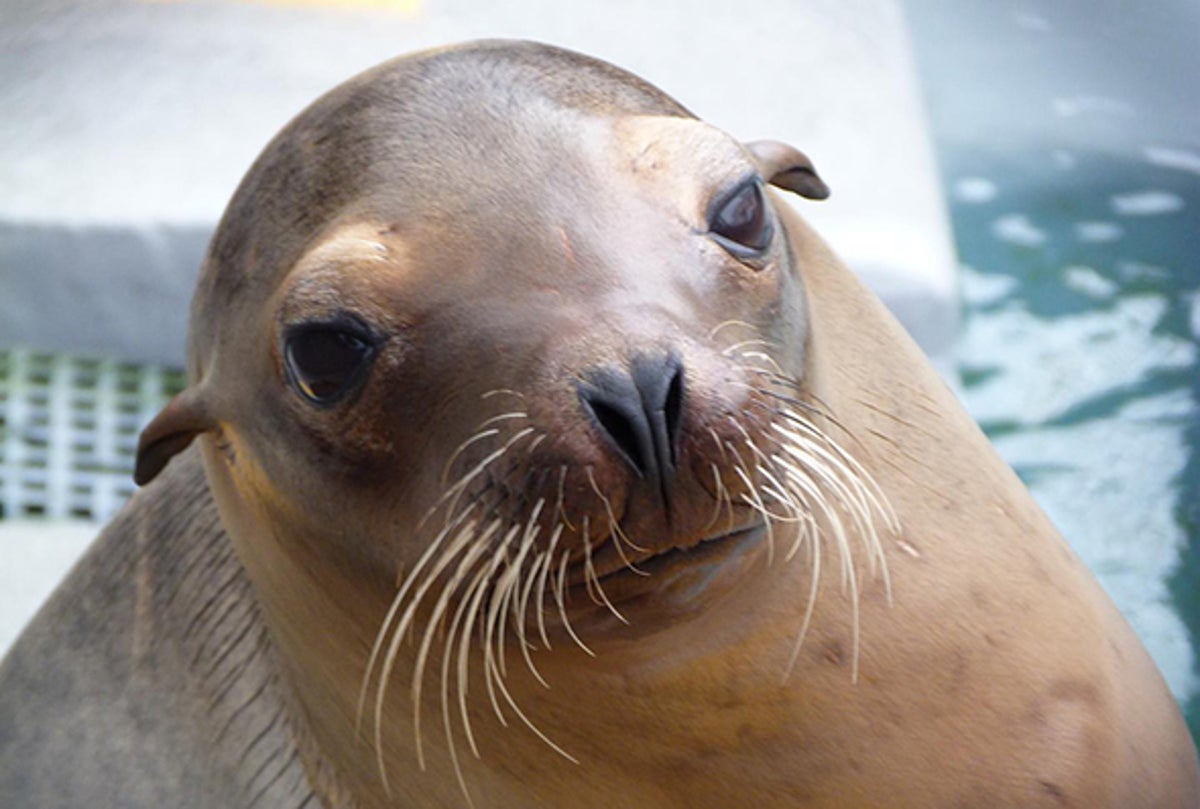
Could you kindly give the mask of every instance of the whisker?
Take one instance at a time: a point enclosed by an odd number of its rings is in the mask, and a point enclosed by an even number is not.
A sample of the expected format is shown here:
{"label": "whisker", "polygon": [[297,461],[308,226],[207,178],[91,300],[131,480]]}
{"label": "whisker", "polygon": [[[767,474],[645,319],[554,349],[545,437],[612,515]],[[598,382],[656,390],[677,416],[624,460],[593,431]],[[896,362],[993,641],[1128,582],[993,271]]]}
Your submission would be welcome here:
{"label": "whisker", "polygon": [[441,480],[444,487],[448,482],[449,473],[453,465],[461,454],[474,443],[499,434],[500,430],[497,428],[492,428],[479,431],[469,438],[461,443],[451,454],[442,471]]}
{"label": "whisker", "polygon": [[769,348],[774,348],[778,347],[778,343],[760,338],[754,338],[737,342],[729,345],[722,350],[721,354],[726,357],[731,357],[735,354],[738,354],[743,347],[754,346]]}
{"label": "whisker", "polygon": [[[406,630],[425,594],[463,547],[467,547],[473,537],[477,524],[472,522],[462,529],[445,549],[420,586],[397,623],[385,653],[376,693],[374,735],[377,763],[385,790],[390,796],[390,788],[384,763],[382,737],[382,718],[388,683]],[[410,581],[416,581],[415,568],[406,581],[405,588]],[[418,740],[419,760],[423,769],[423,760]],[[499,525],[497,520],[492,525]]]}
{"label": "whisker", "polygon": [[[775,359],[765,352],[757,351],[747,351],[738,353],[739,358],[744,360],[749,359],[761,360],[766,362],[774,372],[782,374],[782,368]],[[764,370],[754,366],[744,366],[751,370],[761,372]]]}
{"label": "whisker", "polygon": [[514,712],[526,727],[538,737],[545,744],[565,759],[575,764],[579,764],[579,760],[553,741],[531,721],[521,709],[509,692],[502,679],[497,679],[496,683],[506,701]]}
{"label": "whisker", "polygon": [[[489,590],[489,583],[500,563],[501,555],[495,554],[488,565],[484,566],[479,584],[464,597],[464,602],[468,602],[466,623],[460,635],[457,655],[458,659],[459,702],[460,713],[466,734],[473,752],[478,759],[479,755],[471,727],[466,701],[467,687],[469,680],[470,641],[477,621],[480,616],[482,603]],[[488,692],[493,706],[502,725],[506,724],[492,693]],[[484,674],[486,683],[487,674],[486,668]]]}
{"label": "whisker", "polygon": [[715,340],[716,335],[726,328],[732,326],[739,326],[747,329],[753,332],[758,332],[758,328],[747,321],[735,319],[730,319],[721,322],[711,329],[708,336],[709,340]]}
{"label": "whisker", "polygon": [[591,466],[587,470],[587,475],[593,490],[604,506],[609,522],[610,529],[617,551],[626,567],[638,574],[645,576],[649,574],[639,569],[629,561],[620,544],[620,540],[624,542],[637,552],[646,552],[649,550],[633,543],[621,529],[613,511],[609,498],[601,492],[597,484]]}
{"label": "whisker", "polygon": [[820,543],[814,535],[813,540],[809,543],[810,549],[810,572],[811,578],[808,598],[805,611],[800,630],[794,643],[793,648],[783,675],[783,683],[787,681],[796,664],[801,649],[809,631],[819,590],[821,574],[821,554]]}
{"label": "whisker", "polygon": [[[452,727],[449,692],[451,659],[454,655],[456,634],[467,611],[472,594],[477,590],[486,589],[487,567],[482,566],[468,585],[452,619],[446,642],[443,649],[441,675],[441,698],[444,729],[452,765],[460,790],[471,808],[475,805],[468,788],[458,755]],[[467,680],[469,673],[465,658],[460,654],[459,659],[457,688],[459,705],[464,733],[472,753],[477,760],[480,756],[471,727],[469,715],[466,709]],[[463,636],[469,640],[470,626],[466,626]]]}
{"label": "whisker", "polygon": [[487,419],[479,424],[476,429],[486,428],[493,424],[503,421],[519,419],[528,419],[528,413],[524,411],[511,411],[495,415]]}
{"label": "whisker", "polygon": [[[415,664],[411,689],[414,714],[414,736],[419,767],[424,772],[425,764],[421,727],[421,697],[424,667],[438,625],[454,589],[486,549],[486,537],[490,535],[485,531],[485,537],[475,537],[466,533],[466,554],[461,558],[451,581],[444,586],[427,621],[426,629],[421,640]],[[390,648],[377,695],[377,730],[380,722],[381,713],[392,666],[395,657]],[[417,594],[398,626],[394,646],[398,645],[400,634],[415,615],[418,606],[423,599],[423,591]],[[441,575],[441,571],[437,571],[426,580],[425,590]],[[447,554],[447,562],[457,554],[457,550],[452,554]],[[498,527],[498,520],[491,523]]]}
{"label": "whisker", "polygon": [[532,427],[527,427],[517,433],[504,445],[487,456],[465,474],[452,486],[448,488],[426,512],[416,526],[414,533],[419,533],[427,521],[449,500],[453,499],[453,503],[447,510],[447,514],[453,514],[457,508],[458,498],[475,479],[485,471],[490,464],[504,455],[520,440],[536,430]]}
{"label": "whisker", "polygon": [[564,627],[575,644],[589,656],[595,657],[595,653],[579,638],[572,626],[565,608],[565,581],[569,558],[569,550],[564,549],[557,577],[557,582],[555,590],[555,598]]}
{"label": "whisker", "polygon": [[377,634],[376,639],[366,665],[356,710],[355,733],[359,733],[366,697],[369,687],[371,676],[383,646],[387,631],[400,608],[406,595],[425,566],[437,551],[444,538],[461,524],[478,504],[475,500],[464,511],[460,513],[454,523],[441,531],[428,546],[400,587],[388,610]]}
{"label": "whisker", "polygon": [[[609,599],[600,582],[593,563],[592,554],[591,540],[587,533],[587,520],[585,516],[584,527],[585,569],[585,581],[590,581],[594,588],[596,596],[592,596],[595,603],[605,605],[612,614],[623,624],[629,624],[628,620],[619,612]],[[599,601],[595,600],[598,595]]]}
{"label": "whisker", "polygon": [[563,465],[560,469],[557,500],[555,508],[554,522],[560,522],[566,525],[568,530],[575,531],[575,526],[573,526],[567,516],[564,508],[565,480],[568,470],[567,466]]}
{"label": "whisker", "polygon": [[[473,627],[474,604],[477,596],[486,591],[490,567],[482,564],[464,590],[451,625],[451,630],[443,651],[442,685],[443,689],[443,704],[445,709],[449,679],[449,664],[452,657],[456,659],[458,703],[465,735],[472,753],[476,758],[480,756],[471,727],[466,701],[469,685],[469,654],[470,634]],[[455,627],[461,628],[456,641]],[[448,738],[451,732],[448,726],[446,730]],[[447,726],[450,720],[445,719]]]}
{"label": "whisker", "polygon": [[743,501],[757,510],[764,516],[764,523],[767,539],[767,564],[771,566],[774,562],[774,548],[773,515],[768,511],[763,503],[760,495],[743,468],[739,466],[734,470],[742,479],[748,488],[749,495],[743,495]]}
{"label": "whisker", "polygon": [[526,397],[519,392],[508,388],[497,388],[490,390],[481,395],[481,399],[486,400],[498,395],[510,395],[522,401],[524,401]]}
{"label": "whisker", "polygon": [[715,463],[710,463],[710,468],[713,473],[714,481],[714,501],[715,505],[713,513],[703,529],[703,533],[707,534],[709,530],[716,522],[719,517],[723,503],[722,496],[724,489],[719,470]]}
{"label": "whisker", "polygon": [[[857,682],[858,664],[859,630],[858,587],[851,549],[842,521],[823,494],[818,485],[797,469],[781,459],[776,459],[784,470],[786,478],[811,498],[810,503],[815,503],[825,518],[825,522],[833,532],[835,541],[842,563],[841,569],[843,588],[848,586],[852,612],[853,640],[852,681]],[[782,448],[785,452],[792,448],[785,445]]]}
{"label": "whisker", "polygon": [[899,521],[881,488],[871,475],[854,456],[829,436],[806,419],[793,412],[785,410],[781,414],[792,423],[803,427],[819,438],[851,469],[850,479],[863,488],[864,492],[871,500],[873,505],[885,519],[888,528],[894,532],[900,532]]}
{"label": "whisker", "polygon": [[[496,698],[495,684],[500,674],[493,644],[497,618],[496,604],[498,587],[492,586],[490,597],[484,611],[482,624],[485,684],[493,709],[502,725],[507,727],[507,721]],[[501,564],[507,562],[507,550],[512,540],[520,531],[520,525],[513,525],[506,533],[493,558],[494,570],[498,570]]]}
{"label": "whisker", "polygon": [[563,531],[563,526],[559,523],[553,530],[546,550],[543,555],[544,562],[542,565],[536,588],[537,594],[537,618],[539,634],[545,648],[550,650],[551,646],[546,629],[544,599],[549,575],[553,562],[553,555],[559,539]]}
{"label": "whisker", "polygon": [[529,652],[530,645],[526,638],[525,617],[530,591],[536,580],[534,573],[536,565],[540,563],[540,554],[535,560],[526,575],[528,580],[522,587],[520,580],[524,559],[530,551],[541,528],[535,523],[546,501],[539,498],[530,516],[514,568],[517,572],[514,581],[513,589],[516,594],[514,622],[518,641],[526,666],[542,686],[549,689],[549,685],[535,666]]}

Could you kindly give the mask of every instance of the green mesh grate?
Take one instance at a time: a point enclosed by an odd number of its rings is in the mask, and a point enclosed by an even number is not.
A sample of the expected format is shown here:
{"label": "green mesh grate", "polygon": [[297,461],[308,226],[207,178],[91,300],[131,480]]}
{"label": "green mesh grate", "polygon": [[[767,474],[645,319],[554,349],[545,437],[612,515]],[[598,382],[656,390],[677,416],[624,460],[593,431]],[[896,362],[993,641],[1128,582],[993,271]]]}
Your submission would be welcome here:
{"label": "green mesh grate", "polygon": [[0,518],[39,517],[109,520],[136,488],[131,480],[138,432],[185,383],[180,371],[63,354],[14,349],[0,351]]}

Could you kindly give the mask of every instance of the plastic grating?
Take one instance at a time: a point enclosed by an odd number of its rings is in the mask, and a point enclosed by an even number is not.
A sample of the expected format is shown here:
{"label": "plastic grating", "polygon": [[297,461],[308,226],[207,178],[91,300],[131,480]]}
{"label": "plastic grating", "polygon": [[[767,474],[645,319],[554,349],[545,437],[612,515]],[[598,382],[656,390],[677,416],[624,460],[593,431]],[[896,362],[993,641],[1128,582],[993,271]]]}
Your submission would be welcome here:
{"label": "plastic grating", "polygon": [[136,489],[131,477],[139,431],[173,395],[184,387],[184,373],[156,367],[22,349],[0,350],[0,518],[41,517],[107,521]]}

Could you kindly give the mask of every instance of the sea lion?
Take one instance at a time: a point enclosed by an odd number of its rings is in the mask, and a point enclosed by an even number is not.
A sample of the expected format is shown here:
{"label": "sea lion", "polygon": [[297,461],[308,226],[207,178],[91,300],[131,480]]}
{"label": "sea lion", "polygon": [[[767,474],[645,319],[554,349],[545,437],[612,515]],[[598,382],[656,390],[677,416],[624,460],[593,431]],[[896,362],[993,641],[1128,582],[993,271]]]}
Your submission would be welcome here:
{"label": "sea lion", "polygon": [[1161,677],[1122,618],[896,323],[771,186],[817,200],[829,192],[806,156],[782,143],[738,144],[635,76],[577,54],[531,43],[482,42],[386,62],[329,93],[284,128],[247,174],[214,236],[192,304],[188,387],[142,433],[137,493],[47,605],[0,668],[0,790],[7,806],[707,806],[1197,806],[1197,754]]}

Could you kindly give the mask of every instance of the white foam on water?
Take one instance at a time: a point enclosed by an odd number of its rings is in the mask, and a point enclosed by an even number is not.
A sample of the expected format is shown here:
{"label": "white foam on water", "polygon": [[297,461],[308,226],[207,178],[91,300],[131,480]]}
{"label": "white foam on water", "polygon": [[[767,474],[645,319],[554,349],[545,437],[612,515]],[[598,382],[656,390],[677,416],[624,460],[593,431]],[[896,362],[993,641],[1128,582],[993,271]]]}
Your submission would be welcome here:
{"label": "white foam on water", "polygon": [[1117,262],[1117,268],[1122,278],[1129,281],[1142,280],[1163,280],[1169,276],[1169,271],[1162,267],[1136,261],[1122,260]]}
{"label": "white foam on water", "polygon": [[[1162,295],[1143,294],[1123,297],[1109,310],[1091,311],[1047,320],[1030,313],[1020,300],[1012,300],[993,313],[968,318],[968,327],[961,344],[960,357],[972,365],[995,367],[1003,371],[974,390],[971,414],[983,421],[997,420],[1035,427],[1067,412],[1075,405],[1111,390],[1134,386],[1149,370],[1184,370],[1196,362],[1197,348],[1194,342],[1152,333],[1169,305]],[[964,267],[963,290],[975,284],[975,274]]]}
{"label": "white foam on water", "polygon": [[993,236],[999,240],[1025,247],[1035,247],[1043,245],[1047,240],[1047,236],[1045,232],[1038,228],[1023,214],[1009,214],[1000,217],[993,222],[991,229]]}
{"label": "white foam on water", "polygon": [[997,187],[991,180],[981,177],[963,177],[955,182],[953,192],[956,200],[970,204],[980,204],[988,202],[995,198],[997,194]]}
{"label": "white foam on water", "polygon": [[1162,167],[1200,174],[1200,153],[1185,149],[1157,146],[1147,146],[1142,150],[1148,162]]}
{"label": "white foam on water", "polygon": [[1113,195],[1110,199],[1111,208],[1119,215],[1126,216],[1148,216],[1172,213],[1181,210],[1185,207],[1184,199],[1175,194],[1164,191],[1151,189],[1132,193]]}
{"label": "white foam on water", "polygon": [[1103,221],[1086,221],[1075,223],[1075,234],[1078,241],[1089,243],[1100,243],[1117,241],[1123,236],[1124,230],[1121,226],[1115,223]]}
{"label": "white foam on water", "polygon": [[974,306],[987,306],[1003,300],[1011,295],[1020,286],[1016,278],[1005,275],[982,274],[973,267],[965,264],[960,266],[962,273],[970,277],[970,283],[965,283],[960,287],[962,298],[966,304]]}
{"label": "white foam on water", "polygon": [[1200,341],[1200,293],[1194,293],[1191,297],[1189,322],[1192,334]]}
{"label": "white foam on water", "polygon": [[1071,288],[1097,300],[1105,300],[1111,298],[1119,289],[1119,285],[1113,281],[1104,277],[1093,268],[1081,265],[1075,265],[1064,268],[1063,273],[1064,283]]}

